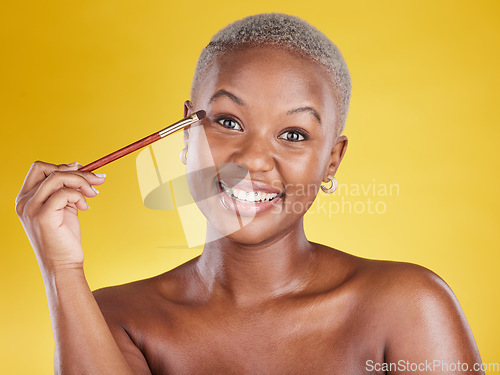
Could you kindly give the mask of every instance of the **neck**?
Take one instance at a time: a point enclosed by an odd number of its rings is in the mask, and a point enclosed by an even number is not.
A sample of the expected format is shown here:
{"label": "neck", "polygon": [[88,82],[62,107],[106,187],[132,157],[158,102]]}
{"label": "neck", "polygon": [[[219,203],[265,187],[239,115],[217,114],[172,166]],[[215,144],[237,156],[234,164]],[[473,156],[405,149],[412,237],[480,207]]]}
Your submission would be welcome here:
{"label": "neck", "polygon": [[[258,300],[264,300],[300,291],[304,288],[313,271],[314,247],[306,238],[303,227],[302,217],[296,225],[270,239],[256,244],[247,244],[236,242],[227,237],[222,238],[206,244],[197,264],[202,280],[212,293],[222,293],[229,297],[239,304],[252,303]],[[213,230],[208,223],[208,231]]]}

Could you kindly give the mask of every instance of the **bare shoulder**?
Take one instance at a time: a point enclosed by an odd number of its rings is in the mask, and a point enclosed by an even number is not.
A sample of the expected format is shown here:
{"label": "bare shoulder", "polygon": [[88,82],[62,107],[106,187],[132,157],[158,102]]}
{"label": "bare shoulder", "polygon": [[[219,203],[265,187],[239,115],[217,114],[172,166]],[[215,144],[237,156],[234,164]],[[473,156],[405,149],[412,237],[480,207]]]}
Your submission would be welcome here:
{"label": "bare shoulder", "polygon": [[[428,361],[439,360],[443,363],[455,363],[459,361],[467,363],[469,370],[473,370],[474,364],[482,362],[472,333],[464,313],[454,293],[442,278],[432,271],[424,267],[410,263],[372,260],[343,255],[353,267],[353,283],[356,287],[356,295],[360,297],[363,309],[370,312],[365,318],[374,322],[377,327],[382,327],[385,342],[384,355],[387,362],[397,363],[402,360],[416,363]],[[482,372],[470,371],[474,374]]]}
{"label": "bare shoulder", "polygon": [[439,303],[441,308],[452,309],[457,308],[458,301],[450,288],[443,279],[434,272],[422,266],[411,263],[370,259],[355,256],[339,250],[320,245],[320,250],[326,254],[324,264],[331,269],[335,269],[345,274],[344,278],[352,284],[356,292],[368,296],[372,296],[369,301],[391,307],[391,311],[394,311],[394,307],[398,306],[402,309],[424,304],[428,307],[428,303],[433,302]]}
{"label": "bare shoulder", "polygon": [[383,311],[385,316],[389,317],[391,327],[397,328],[396,322],[400,322],[401,325],[418,324],[438,325],[444,316],[448,318],[454,317],[459,320],[465,319],[462,309],[454,293],[445,281],[434,272],[425,267],[412,263],[364,259],[360,268],[359,276],[366,284],[367,290],[372,297],[370,300],[374,307]]}
{"label": "bare shoulder", "polygon": [[[368,327],[365,333],[366,340],[373,334],[383,337],[384,356],[388,362],[438,360],[450,363],[459,361],[468,363],[471,370],[475,363],[480,363],[480,355],[465,315],[456,296],[444,280],[434,272],[424,267],[411,263],[375,260],[357,257],[337,250],[324,247],[322,251],[327,252],[328,267],[346,270],[342,287],[346,288],[350,300],[356,304],[356,318],[358,326]],[[362,321],[366,325],[359,325]]]}
{"label": "bare shoulder", "polygon": [[93,294],[103,314],[107,315],[113,312],[123,312],[135,305],[140,305],[142,301],[149,298],[154,290],[155,289],[156,277],[135,281],[124,284],[105,287],[93,291]]}
{"label": "bare shoulder", "polygon": [[124,284],[101,288],[93,291],[93,294],[103,314],[108,321],[114,320],[124,323],[127,321],[133,321],[136,316],[146,316],[153,310],[158,311],[168,305],[175,304],[181,300],[190,286],[189,277],[193,262],[193,259],[171,270],[160,275],[145,279],[135,281]]}
{"label": "bare shoulder", "polygon": [[93,294],[112,335],[127,361],[136,374],[152,374],[144,353],[144,349],[155,335],[163,329],[169,313],[181,297],[185,292],[188,285],[184,281],[189,273],[190,261],[176,268],[161,275],[120,285],[102,288],[94,291]]}
{"label": "bare shoulder", "polygon": [[412,263],[378,260],[359,257],[324,245],[315,244],[318,252],[322,254],[321,261],[323,265],[331,270],[345,273],[345,277],[370,291],[370,293],[377,292],[379,297],[383,294],[386,298],[397,297],[409,297],[414,293],[439,293],[452,294],[450,289],[446,283],[434,272],[424,267]]}
{"label": "bare shoulder", "polygon": [[386,303],[390,303],[391,306],[400,305],[402,309],[405,306],[415,306],[423,303],[427,305],[432,301],[440,302],[443,308],[453,308],[458,302],[452,291],[445,281],[434,272],[423,266],[411,263],[391,261],[384,261],[368,259],[363,259],[360,263],[360,277],[369,283],[371,292]]}
{"label": "bare shoulder", "polygon": [[[482,361],[471,330],[461,305],[451,289],[441,277],[426,268],[414,264],[390,262],[382,265],[380,288],[387,284],[386,292],[380,294],[382,298],[377,305],[386,312],[384,323],[387,328],[386,345],[386,358],[391,362],[396,363],[401,360],[415,362],[432,361],[436,360],[441,361],[439,365],[462,362],[467,364],[470,373],[481,374],[473,368]],[[446,367],[432,369],[442,372],[446,372]]]}

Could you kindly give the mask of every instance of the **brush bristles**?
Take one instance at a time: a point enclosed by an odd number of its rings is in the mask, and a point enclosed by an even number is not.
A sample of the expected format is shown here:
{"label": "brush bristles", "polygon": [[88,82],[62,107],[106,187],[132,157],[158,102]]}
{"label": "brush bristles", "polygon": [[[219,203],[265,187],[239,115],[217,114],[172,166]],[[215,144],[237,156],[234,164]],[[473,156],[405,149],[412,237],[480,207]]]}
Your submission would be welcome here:
{"label": "brush bristles", "polygon": [[206,112],[204,110],[200,110],[195,113],[199,120],[203,119],[206,115]]}

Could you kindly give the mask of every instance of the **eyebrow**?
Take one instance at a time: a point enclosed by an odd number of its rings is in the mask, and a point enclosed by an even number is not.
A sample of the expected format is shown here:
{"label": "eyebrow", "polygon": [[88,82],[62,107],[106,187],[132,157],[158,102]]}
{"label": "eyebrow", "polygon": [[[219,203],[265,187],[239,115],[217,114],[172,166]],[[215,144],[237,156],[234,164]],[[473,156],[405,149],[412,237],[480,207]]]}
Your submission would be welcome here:
{"label": "eyebrow", "polygon": [[300,107],[295,109],[294,109],[287,112],[287,115],[292,115],[296,113],[307,112],[308,112],[314,116],[318,121],[321,126],[321,119],[318,112],[312,107]]}
{"label": "eyebrow", "polygon": [[239,98],[233,94],[224,89],[220,89],[211,97],[209,103],[213,102],[216,99],[223,96],[227,97],[239,105],[245,105],[244,101]]}
{"label": "eyebrow", "polygon": [[[226,97],[230,99],[239,105],[245,105],[244,101],[235,95],[228,91],[223,89],[220,89],[210,98],[209,103],[213,102],[215,100],[220,97]],[[313,107],[307,106],[305,107],[301,107],[288,111],[286,115],[292,115],[298,113],[304,112],[308,112],[314,116],[317,120],[321,126],[321,118],[316,110]]]}

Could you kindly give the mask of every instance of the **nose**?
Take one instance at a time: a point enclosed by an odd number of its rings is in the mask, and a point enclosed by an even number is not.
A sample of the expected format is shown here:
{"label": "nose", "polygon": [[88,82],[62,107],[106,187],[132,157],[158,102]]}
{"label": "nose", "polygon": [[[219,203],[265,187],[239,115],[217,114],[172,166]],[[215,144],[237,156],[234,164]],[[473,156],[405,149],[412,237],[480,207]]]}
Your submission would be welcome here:
{"label": "nose", "polygon": [[244,137],[246,138],[235,153],[232,161],[237,164],[241,164],[247,167],[250,173],[271,171],[274,167],[274,162],[272,150],[272,146],[269,144],[269,140],[265,140],[261,137],[255,135],[255,136]]}

